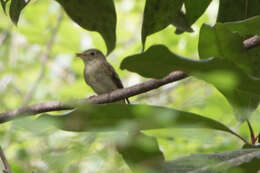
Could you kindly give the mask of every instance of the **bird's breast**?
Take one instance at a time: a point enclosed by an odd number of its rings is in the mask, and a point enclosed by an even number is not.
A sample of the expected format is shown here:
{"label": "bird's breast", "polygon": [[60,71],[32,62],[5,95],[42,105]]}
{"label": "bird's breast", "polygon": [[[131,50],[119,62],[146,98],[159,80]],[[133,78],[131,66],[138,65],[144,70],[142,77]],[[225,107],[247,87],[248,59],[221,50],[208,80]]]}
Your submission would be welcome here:
{"label": "bird's breast", "polygon": [[105,63],[101,62],[95,62],[85,66],[84,73],[84,77],[86,82],[97,94],[101,94],[113,91],[113,90],[117,89],[117,87],[115,83],[113,82],[112,78],[108,72],[108,67],[106,67]]}

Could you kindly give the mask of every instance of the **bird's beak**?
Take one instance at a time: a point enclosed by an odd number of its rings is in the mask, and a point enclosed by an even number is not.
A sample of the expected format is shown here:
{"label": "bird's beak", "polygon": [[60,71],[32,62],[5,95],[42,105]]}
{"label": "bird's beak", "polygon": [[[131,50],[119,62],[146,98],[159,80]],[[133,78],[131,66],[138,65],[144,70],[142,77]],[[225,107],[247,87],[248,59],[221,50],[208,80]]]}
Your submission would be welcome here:
{"label": "bird's beak", "polygon": [[76,53],[76,57],[83,58],[84,57],[83,53]]}

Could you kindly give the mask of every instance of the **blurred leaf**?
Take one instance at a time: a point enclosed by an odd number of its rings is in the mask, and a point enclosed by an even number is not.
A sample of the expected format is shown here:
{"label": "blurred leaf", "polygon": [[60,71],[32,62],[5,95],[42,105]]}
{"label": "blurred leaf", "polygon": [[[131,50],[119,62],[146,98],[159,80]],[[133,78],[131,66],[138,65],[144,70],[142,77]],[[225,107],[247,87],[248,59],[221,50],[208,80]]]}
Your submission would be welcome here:
{"label": "blurred leaf", "polygon": [[128,137],[124,140],[125,139],[121,139],[117,145],[117,149],[123,158],[130,168],[134,170],[137,169],[144,169],[147,173],[148,169],[150,171],[155,171],[164,160],[164,157],[162,152],[160,151],[158,143],[155,137],[144,135],[139,132],[137,133],[128,133]]}
{"label": "blurred leaf", "polygon": [[102,105],[92,105],[88,104],[83,107],[81,107],[73,111],[67,113],[61,116],[52,116],[44,114],[38,120],[48,121],[52,121],[58,128],[69,131],[95,131],[134,131],[151,129],[180,127],[185,128],[207,128],[227,132],[235,135],[228,127],[221,123],[212,119],[208,118],[192,113],[171,109],[165,107],[142,105],[113,104]]}
{"label": "blurred leaf", "polygon": [[242,147],[242,149],[251,149],[256,148],[260,149],[260,144],[254,144],[256,145],[250,144],[244,144]]}
{"label": "blurred leaf", "polygon": [[220,0],[218,16],[217,21],[220,22],[228,22],[241,20],[249,18],[260,14],[260,1],[258,0]]}
{"label": "blurred leaf", "polygon": [[6,14],[6,4],[10,1],[8,0],[0,0],[1,4],[2,7],[5,14]]}
{"label": "blurred leaf", "polygon": [[[246,120],[251,113],[251,111],[255,109],[258,104],[258,101],[260,93],[260,80],[254,78],[245,73],[242,69],[239,68],[228,59],[216,58],[211,58],[199,61],[187,59],[170,52],[168,48],[162,45],[156,45],[149,48],[146,52],[128,57],[124,59],[121,65],[121,69],[126,69],[130,71],[135,72],[145,77],[159,78],[163,77],[167,75],[171,72],[177,70],[181,70],[187,73],[212,84],[226,97],[229,102],[234,108],[237,119],[242,121]],[[227,51],[227,55],[232,52]],[[145,66],[147,68],[142,68]]]}
{"label": "blurred leaf", "polygon": [[198,1],[190,0],[186,0],[184,1],[185,5],[186,13],[186,18],[188,22],[189,25],[191,25],[204,13],[208,6],[211,2],[213,0],[202,0]]}
{"label": "blurred leaf", "polygon": [[107,1],[99,0],[57,0],[63,7],[67,13],[71,18],[73,20],[82,27],[86,29],[91,31],[95,31],[101,34],[103,38],[106,43],[107,49],[107,54],[108,54],[115,48],[116,40],[116,13],[113,0],[105,0]]}
{"label": "blurred leaf", "polygon": [[257,173],[260,168],[259,162],[260,162],[260,149],[247,149],[245,150],[240,150],[225,152],[210,154],[198,154],[180,158],[176,160],[168,162],[162,166],[162,173],[218,173],[222,172],[229,173]]}
{"label": "blurred leaf", "polygon": [[192,30],[188,24],[183,13],[181,12],[181,8],[183,4],[183,0],[170,0],[166,1],[154,0],[146,0],[146,2],[143,16],[142,33],[142,38],[143,50],[145,46],[146,37],[161,30],[165,28],[169,25],[171,24],[175,26],[176,26],[177,30],[175,31],[179,32],[183,32],[185,31],[192,32]]}
{"label": "blurred leaf", "polygon": [[17,24],[19,19],[20,14],[23,9],[30,1],[30,0],[27,1],[27,2],[24,0],[11,0],[10,8],[9,13],[10,17],[14,24]]}

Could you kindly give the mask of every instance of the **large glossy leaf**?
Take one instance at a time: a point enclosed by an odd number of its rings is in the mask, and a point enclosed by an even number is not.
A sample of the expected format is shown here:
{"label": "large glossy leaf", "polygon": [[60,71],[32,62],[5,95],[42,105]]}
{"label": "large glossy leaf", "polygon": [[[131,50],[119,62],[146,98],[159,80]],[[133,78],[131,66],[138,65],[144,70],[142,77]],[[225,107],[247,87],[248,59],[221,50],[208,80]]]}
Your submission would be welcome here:
{"label": "large glossy leaf", "polygon": [[[23,9],[30,1],[30,0],[27,1],[23,0],[11,0],[11,2],[9,12],[10,17],[13,22],[13,23],[17,24],[19,19],[20,14]],[[0,0],[2,1],[4,0]]]}
{"label": "large glossy leaf", "polygon": [[228,22],[224,24],[230,31],[235,32],[236,32],[242,36],[259,35],[260,35],[260,32],[258,28],[260,27],[260,16],[256,16],[248,19],[235,22]]}
{"label": "large glossy leaf", "polygon": [[[145,77],[154,78],[160,78],[168,74],[173,71],[177,70],[181,70],[187,73],[203,80],[214,85],[220,92],[222,92],[227,99],[235,109],[236,115],[237,118],[242,121],[246,120],[249,115],[250,111],[255,108],[257,104],[256,100],[258,100],[258,95],[260,95],[260,80],[254,78],[250,76],[246,73],[242,69],[238,67],[228,59],[220,58],[211,58],[198,61],[185,58],[177,55],[173,53],[166,47],[162,45],[154,45],[145,52],[125,58],[121,65],[121,69],[126,69],[130,71],[135,72]],[[145,66],[147,68],[142,68]]]}
{"label": "large glossy leaf", "polygon": [[220,22],[228,22],[241,20],[249,18],[260,14],[260,1],[258,0],[220,0],[219,11],[217,21]]}
{"label": "large glossy leaf", "polygon": [[169,25],[171,24],[175,26],[176,26],[177,30],[175,31],[179,32],[183,32],[186,31],[191,32],[192,30],[188,24],[184,15],[181,11],[181,8],[183,4],[183,0],[169,0],[165,1],[157,0],[146,0],[146,2],[143,17],[142,34],[142,38],[143,48],[145,45],[146,37],[161,30],[165,28]]}
{"label": "large glossy leaf", "polygon": [[205,11],[212,0],[202,0],[198,1],[190,0],[184,0],[186,12],[186,18],[187,20],[189,25],[192,25],[204,12]]}
{"label": "large glossy leaf", "polygon": [[[217,24],[212,27],[207,25],[203,25],[200,32],[199,47],[199,54],[201,59],[205,59],[211,57],[215,57],[227,59],[235,64],[250,75],[259,78],[260,76],[259,63],[260,65],[259,53],[260,55],[260,49],[258,48],[247,50],[243,45],[243,40],[249,35],[259,34],[259,31],[256,29],[259,25],[259,17],[254,17],[244,21],[225,23],[227,24]],[[246,89],[243,91],[236,89],[231,92],[226,92],[220,89],[220,90],[226,97],[232,105],[239,120],[245,120],[256,108],[258,104],[259,100],[259,95],[252,93],[248,93]]]}
{"label": "large glossy leaf", "polygon": [[199,55],[201,59],[205,59],[210,57],[214,57],[226,59],[232,62],[248,73],[251,73],[252,66],[254,66],[254,64],[251,60],[247,50],[245,49],[243,45],[243,41],[244,39],[239,34],[232,32],[223,24],[218,23],[220,24],[217,24],[213,27],[207,25],[203,25],[200,31],[199,48]]}
{"label": "large glossy leaf", "polygon": [[198,154],[180,158],[176,160],[168,162],[162,166],[161,172],[164,173],[221,173],[257,173],[260,168],[259,162],[260,162],[260,149],[247,149],[245,150],[240,150],[224,152],[211,154]]}
{"label": "large glossy leaf", "polygon": [[214,26],[203,25],[200,32],[199,47],[199,53],[201,60],[210,57],[216,57],[228,59],[237,65],[251,75],[260,78],[260,72],[259,68],[260,60],[259,58],[260,50],[258,47],[248,50],[243,47],[243,40],[253,35],[260,35],[260,31],[256,28],[260,27],[260,17],[258,16],[243,21],[235,22],[231,22],[223,24],[217,24]]}
{"label": "large glossy leaf", "polygon": [[114,131],[112,130],[121,131],[135,131],[151,129],[168,128],[178,127],[187,128],[206,128],[223,131],[233,134],[235,133],[228,128],[228,127],[221,123],[212,119],[201,116],[196,114],[163,107],[158,106],[117,104],[97,105],[92,105],[88,104],[83,107],[77,108],[77,109],[62,116],[56,116],[42,115],[40,119],[45,120],[50,120],[57,123],[56,126],[64,130],[73,131]]}
{"label": "large glossy leaf", "polygon": [[107,54],[111,52],[115,47],[116,41],[116,14],[113,0],[61,0],[57,0],[63,7],[68,15],[70,16],[72,20],[73,20],[82,27],[88,30],[93,31],[99,32],[102,36],[105,41],[107,48]]}

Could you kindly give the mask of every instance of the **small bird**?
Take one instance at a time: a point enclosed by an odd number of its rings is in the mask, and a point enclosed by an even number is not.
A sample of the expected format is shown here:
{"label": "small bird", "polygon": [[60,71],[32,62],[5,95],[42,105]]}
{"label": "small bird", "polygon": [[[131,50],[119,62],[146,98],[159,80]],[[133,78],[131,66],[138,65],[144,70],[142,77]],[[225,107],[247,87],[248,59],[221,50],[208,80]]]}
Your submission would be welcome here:
{"label": "small bird", "polygon": [[[84,77],[85,81],[98,95],[110,92],[117,89],[122,88],[123,88],[123,85],[120,79],[112,66],[107,62],[106,58],[101,51],[100,51],[96,49],[89,49],[81,53],[77,53],[76,56],[81,58],[83,60],[84,64]],[[124,100],[122,100],[117,103],[130,103],[128,99],[127,98]]]}

